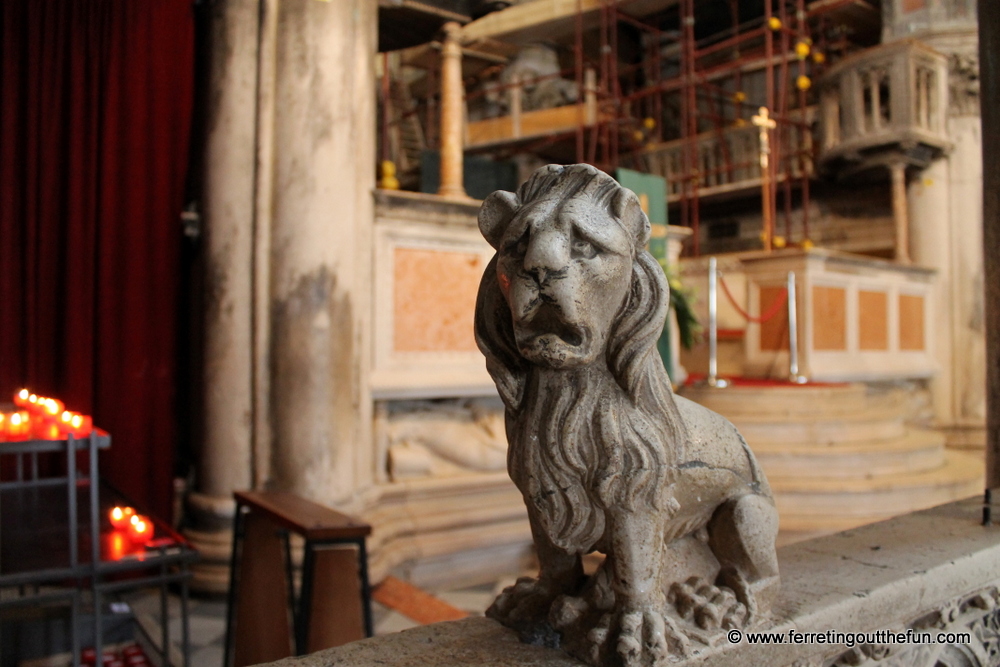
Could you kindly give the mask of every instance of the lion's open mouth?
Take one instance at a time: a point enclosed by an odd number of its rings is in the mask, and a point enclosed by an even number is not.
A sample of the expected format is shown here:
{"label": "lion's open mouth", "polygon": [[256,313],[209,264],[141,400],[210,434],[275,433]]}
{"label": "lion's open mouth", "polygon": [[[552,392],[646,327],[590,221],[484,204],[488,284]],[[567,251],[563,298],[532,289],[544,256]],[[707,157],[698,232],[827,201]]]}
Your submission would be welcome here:
{"label": "lion's open mouth", "polygon": [[565,321],[561,316],[561,312],[556,308],[549,306],[542,306],[531,319],[523,324],[523,329],[527,339],[535,339],[548,335],[554,335],[567,345],[574,347],[580,346],[584,340],[584,330],[577,325]]}

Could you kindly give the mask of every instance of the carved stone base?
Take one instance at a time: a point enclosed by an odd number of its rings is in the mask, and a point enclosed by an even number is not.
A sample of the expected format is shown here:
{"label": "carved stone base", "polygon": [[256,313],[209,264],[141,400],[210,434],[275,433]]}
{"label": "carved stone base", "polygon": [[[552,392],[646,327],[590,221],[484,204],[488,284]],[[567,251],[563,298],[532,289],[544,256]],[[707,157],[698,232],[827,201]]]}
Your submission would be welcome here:
{"label": "carved stone base", "polygon": [[232,543],[232,523],[235,511],[235,504],[232,498],[220,498],[194,492],[187,497],[187,513],[190,525],[184,529],[183,533],[200,555],[199,561],[192,565],[192,574],[191,589],[196,592],[212,595],[221,595],[227,593],[229,582],[229,573]]}

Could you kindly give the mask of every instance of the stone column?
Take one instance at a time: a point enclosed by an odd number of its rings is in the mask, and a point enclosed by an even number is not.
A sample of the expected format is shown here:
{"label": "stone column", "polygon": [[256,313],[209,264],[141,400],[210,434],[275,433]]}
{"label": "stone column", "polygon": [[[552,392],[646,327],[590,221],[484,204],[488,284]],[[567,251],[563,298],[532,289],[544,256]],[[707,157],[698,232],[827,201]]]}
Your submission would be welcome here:
{"label": "stone column", "polygon": [[[983,245],[985,264],[985,309],[987,389],[986,487],[991,488],[1000,487],[1000,255],[997,251],[1000,246],[1000,170],[992,168],[983,172]],[[1000,62],[995,57],[1000,51],[1000,13],[996,12],[993,0],[979,0],[979,36],[982,137],[982,162],[994,165],[1000,158]]]}
{"label": "stone column", "polygon": [[251,378],[252,274],[257,72],[259,13],[258,0],[222,0],[210,4],[210,53],[208,81],[203,209],[205,258],[204,422],[195,489],[188,497],[189,526],[185,533],[203,557],[193,568],[195,588],[219,593],[228,587],[228,555],[231,543],[230,525],[234,510],[232,491],[251,486],[252,389]]}
{"label": "stone column", "polygon": [[275,74],[274,178],[271,239],[271,284],[270,405],[272,430],[271,485],[320,502],[345,507],[355,490],[372,482],[372,405],[368,388],[371,315],[371,278],[374,175],[375,171],[377,3],[366,0],[319,2],[312,0],[282,0],[277,24]]}
{"label": "stone column", "polygon": [[441,52],[441,100],[440,123],[440,182],[438,194],[445,197],[462,198],[467,197],[463,184],[464,104],[464,89],[462,79],[461,46],[458,40],[459,23],[449,22],[443,26],[445,37]]}
{"label": "stone column", "polygon": [[938,370],[931,384],[932,399],[936,424],[947,426],[954,422],[953,397],[954,374],[950,308],[951,290],[951,252],[949,171],[947,159],[939,159],[921,172],[909,188],[910,244],[913,262],[919,266],[934,268],[937,272],[933,295],[933,306],[935,315],[932,319],[930,337]]}
{"label": "stone column", "polygon": [[909,249],[909,217],[907,205],[906,178],[906,164],[901,162],[894,162],[890,166],[892,189],[892,203],[895,231],[895,259],[899,264],[911,264]]}

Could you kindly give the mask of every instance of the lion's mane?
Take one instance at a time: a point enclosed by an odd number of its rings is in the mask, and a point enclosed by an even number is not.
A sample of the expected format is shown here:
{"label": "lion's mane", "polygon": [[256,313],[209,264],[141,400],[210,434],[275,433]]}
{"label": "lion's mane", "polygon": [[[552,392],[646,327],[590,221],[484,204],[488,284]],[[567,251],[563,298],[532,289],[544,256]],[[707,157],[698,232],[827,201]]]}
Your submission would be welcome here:
{"label": "lion's mane", "polygon": [[606,374],[590,373],[586,369],[556,370],[532,366],[519,354],[515,341],[511,311],[499,288],[496,272],[497,256],[487,265],[478,293],[475,320],[475,336],[506,408],[509,473],[552,542],[560,548],[581,553],[598,547],[605,528],[605,510],[612,507],[662,509],[673,500],[669,490],[686,438],[686,431],[678,413],[665,369],[655,349],[668,309],[668,286],[657,261],[644,249],[649,224],[634,194],[618,185],[612,178],[586,164],[567,167],[550,166],[540,170],[517,190],[514,212],[536,199],[558,192],[563,197],[591,197],[595,206],[604,206],[620,225],[625,215],[638,215],[647,232],[634,242],[631,288],[618,313],[604,355],[614,382],[605,380]]}

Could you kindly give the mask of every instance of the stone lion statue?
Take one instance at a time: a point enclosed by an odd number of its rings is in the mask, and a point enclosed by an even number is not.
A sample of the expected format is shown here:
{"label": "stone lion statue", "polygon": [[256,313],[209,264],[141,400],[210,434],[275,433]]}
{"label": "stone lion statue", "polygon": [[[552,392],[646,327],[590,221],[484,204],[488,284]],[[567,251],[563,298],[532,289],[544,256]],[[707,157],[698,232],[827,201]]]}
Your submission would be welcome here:
{"label": "stone lion statue", "polygon": [[[661,267],[645,249],[651,227],[634,194],[588,164],[540,168],[516,193],[497,191],[485,199],[479,215],[480,230],[496,252],[481,281],[475,315],[475,336],[505,406],[509,474],[524,496],[540,565],[538,578],[522,578],[498,597],[486,614],[519,632],[523,641],[560,647],[594,665],[663,665],[671,654],[691,654],[701,644],[712,644],[725,628],[744,627],[768,610],[779,585],[775,543],[778,521],[769,486],[745,441],[728,420],[674,394],[655,346],[668,310],[668,289]],[[595,551],[607,557],[590,577],[583,575],[582,556]]]}

